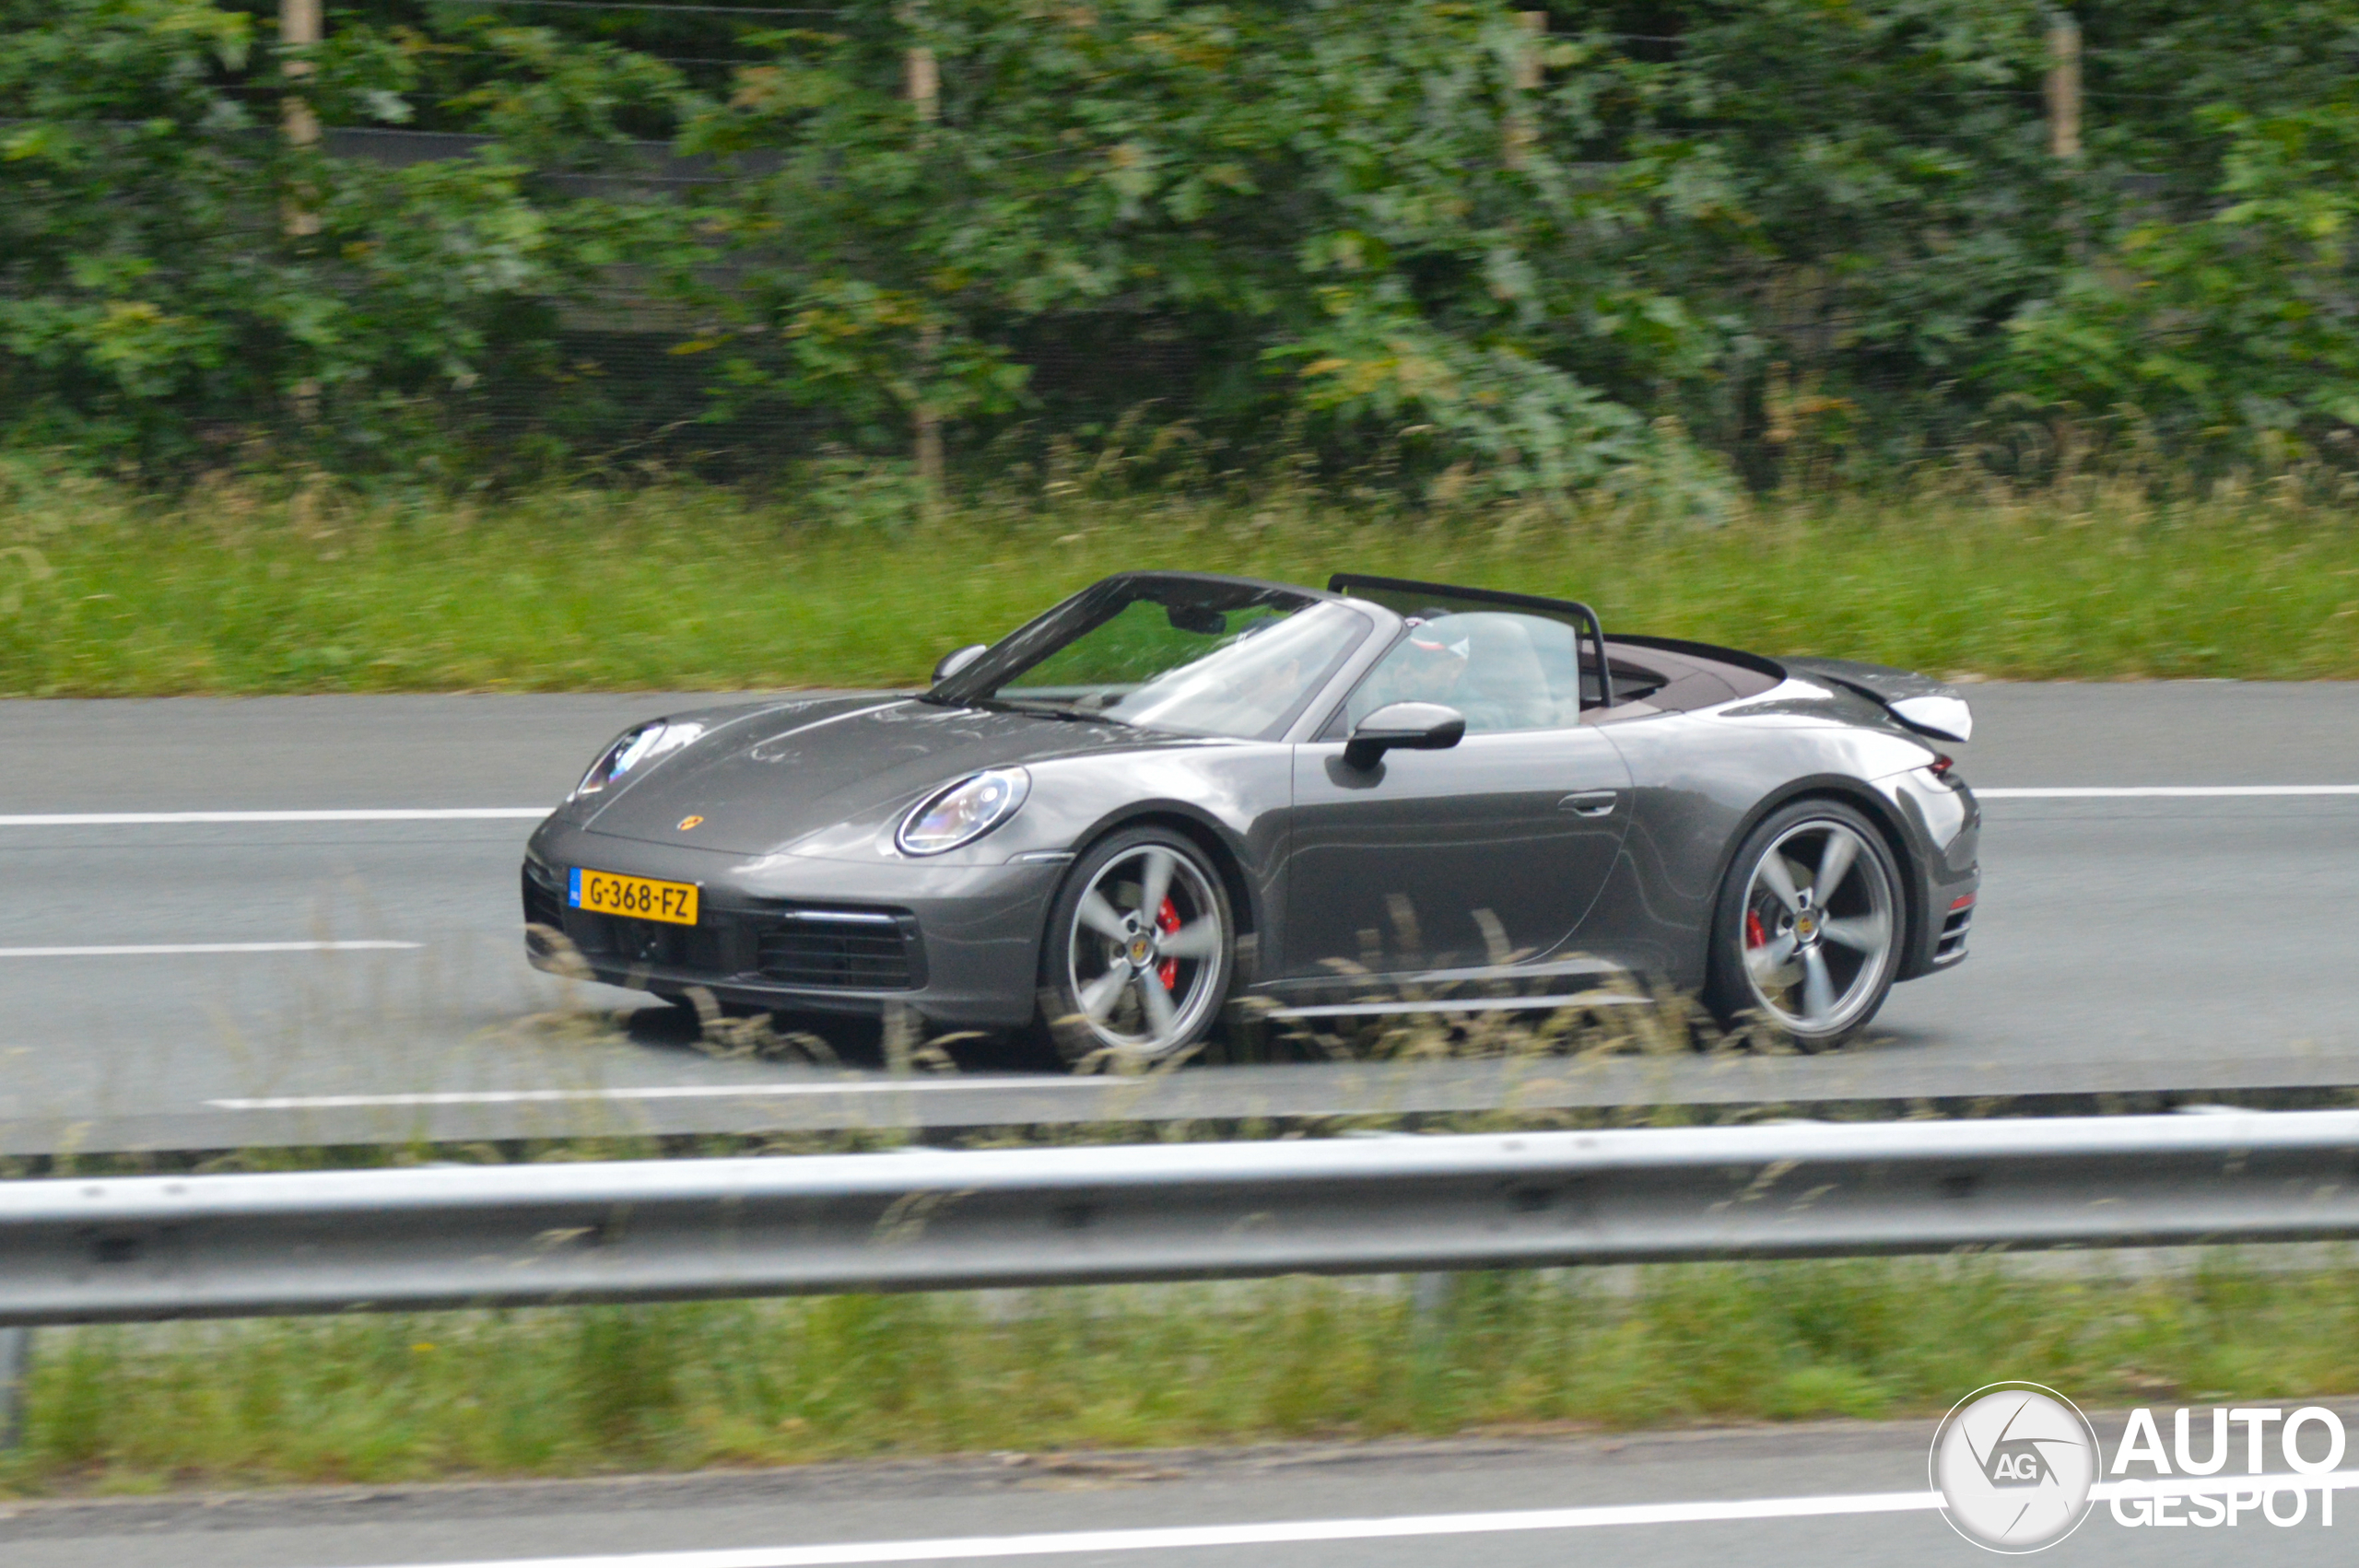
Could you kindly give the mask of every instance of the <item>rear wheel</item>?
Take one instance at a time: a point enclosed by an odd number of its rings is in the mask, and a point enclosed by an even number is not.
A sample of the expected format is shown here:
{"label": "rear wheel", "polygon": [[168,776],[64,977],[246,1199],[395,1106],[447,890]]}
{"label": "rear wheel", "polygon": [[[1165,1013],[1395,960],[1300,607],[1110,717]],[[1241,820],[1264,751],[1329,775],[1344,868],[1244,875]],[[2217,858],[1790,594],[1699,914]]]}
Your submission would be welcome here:
{"label": "rear wheel", "polygon": [[1860,812],[1836,801],[1799,802],[1772,814],[1750,835],[1731,865],[1716,918],[1707,1000],[1725,1023],[1755,1012],[1807,1051],[1836,1047],[1856,1036],[1874,1018],[1898,972],[1905,923],[1897,866],[1881,833]]}
{"label": "rear wheel", "polygon": [[1235,925],[1222,880],[1204,851],[1180,833],[1151,826],[1118,831],[1081,856],[1051,913],[1043,954],[1042,981],[1045,1021],[1062,1055],[1075,1062],[1105,1050],[1147,1059],[1167,1058],[1202,1042],[1216,1022],[1234,971]]}

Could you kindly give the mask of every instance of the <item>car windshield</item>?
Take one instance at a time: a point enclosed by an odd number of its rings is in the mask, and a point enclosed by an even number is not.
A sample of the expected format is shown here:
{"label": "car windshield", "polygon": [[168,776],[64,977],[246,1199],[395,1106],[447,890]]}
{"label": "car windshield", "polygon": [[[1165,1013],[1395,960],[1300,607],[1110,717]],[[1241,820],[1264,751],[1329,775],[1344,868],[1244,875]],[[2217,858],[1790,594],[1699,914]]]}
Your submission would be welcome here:
{"label": "car windshield", "polygon": [[1249,585],[1148,578],[1112,580],[1076,598],[994,649],[990,662],[1000,668],[957,697],[1193,734],[1254,738],[1273,737],[1296,718],[1368,629],[1365,617],[1343,604]]}

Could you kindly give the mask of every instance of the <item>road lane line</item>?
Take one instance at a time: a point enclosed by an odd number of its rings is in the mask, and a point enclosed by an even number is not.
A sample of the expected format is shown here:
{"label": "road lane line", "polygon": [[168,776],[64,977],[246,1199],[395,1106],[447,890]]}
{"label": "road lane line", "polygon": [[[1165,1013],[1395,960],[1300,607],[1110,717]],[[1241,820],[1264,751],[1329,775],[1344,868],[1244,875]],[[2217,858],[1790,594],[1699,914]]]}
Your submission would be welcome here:
{"label": "road lane line", "polygon": [[2145,787],[1977,787],[1974,791],[1978,799],[2130,799],[2359,796],[2359,784],[2329,785],[2154,786]]}
{"label": "road lane line", "polygon": [[[806,1546],[712,1549],[405,1565],[409,1568],[839,1568],[850,1565],[1485,1535],[1571,1529],[1931,1512],[1943,1505],[1941,1493],[1919,1492],[1589,1506],[1511,1511],[850,1542]],[[2203,1495],[2279,1490],[2324,1492],[2359,1487],[2359,1470],[2326,1473],[2102,1481],[2090,1488],[2093,1504],[2120,1497]]]}
{"label": "road lane line", "polygon": [[594,1089],[557,1089],[462,1092],[428,1092],[217,1099],[203,1102],[210,1108],[231,1110],[294,1110],[633,1101],[713,1098],[776,1097],[969,1090],[1053,1090],[1116,1093],[1140,1081],[1131,1080],[1046,1075],[1037,1078],[934,1077],[888,1080],[864,1079],[818,1083],[751,1083],[733,1085],[675,1085]]}
{"label": "road lane line", "polygon": [[546,816],[554,807],[324,809],[317,810],[150,812],[0,815],[0,828],[139,825],[222,825],[489,820],[536,820]]}
{"label": "road lane line", "polygon": [[906,1562],[1496,1534],[1580,1528],[1829,1516],[1931,1511],[1942,1504],[1936,1492],[1574,1507],[1502,1512],[1082,1531],[744,1549],[725,1549],[553,1558],[490,1560],[439,1565],[442,1568],[835,1568],[839,1565]]}
{"label": "road lane line", "polygon": [[[69,813],[0,814],[0,828],[499,820],[537,820],[549,814],[555,806],[452,808],[369,808],[296,810],[143,812]],[[2314,797],[2359,796],[2359,784],[2294,785],[2000,787],[1977,788],[1976,794],[1982,799],[2089,799]]]}
{"label": "road lane line", "polygon": [[417,942],[358,940],[352,941],[264,942],[252,942],[23,947],[0,948],[0,958],[44,958],[293,953],[305,952],[397,951],[420,949],[424,944]]}

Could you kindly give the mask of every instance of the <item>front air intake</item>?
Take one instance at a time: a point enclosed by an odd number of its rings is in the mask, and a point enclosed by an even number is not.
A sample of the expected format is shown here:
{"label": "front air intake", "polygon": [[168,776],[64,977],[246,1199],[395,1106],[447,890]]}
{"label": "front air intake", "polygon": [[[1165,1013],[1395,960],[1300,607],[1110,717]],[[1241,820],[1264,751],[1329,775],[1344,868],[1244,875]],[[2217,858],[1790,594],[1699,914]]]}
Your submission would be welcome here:
{"label": "front air intake", "polygon": [[919,984],[919,957],[913,920],[890,911],[814,908],[789,912],[775,924],[765,924],[758,932],[757,967],[764,977],[783,985],[814,989],[877,991],[912,989]]}

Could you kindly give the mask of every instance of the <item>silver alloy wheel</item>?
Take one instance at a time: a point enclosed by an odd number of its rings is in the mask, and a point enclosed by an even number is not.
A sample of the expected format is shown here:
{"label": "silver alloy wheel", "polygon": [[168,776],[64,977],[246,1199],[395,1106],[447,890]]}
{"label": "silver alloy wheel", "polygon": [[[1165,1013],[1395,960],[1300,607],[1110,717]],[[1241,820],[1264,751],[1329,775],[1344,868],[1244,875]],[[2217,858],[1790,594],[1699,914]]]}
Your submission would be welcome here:
{"label": "silver alloy wheel", "polygon": [[1771,1020],[1801,1038],[1818,1039],[1839,1036],[1875,1005],[1898,951],[1895,889],[1884,861],[1855,828],[1842,822],[1822,818],[1800,822],[1783,832],[1763,854],[1748,880],[1741,933],[1745,975],[1755,1002]]}
{"label": "silver alloy wheel", "polygon": [[1083,1022],[1103,1047],[1158,1056],[1193,1039],[1218,1003],[1229,941],[1222,908],[1206,872],[1190,857],[1164,845],[1147,842],[1117,854],[1097,870],[1079,899],[1066,943],[1067,979]]}

